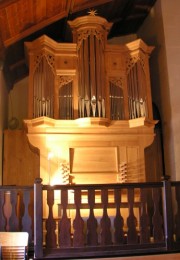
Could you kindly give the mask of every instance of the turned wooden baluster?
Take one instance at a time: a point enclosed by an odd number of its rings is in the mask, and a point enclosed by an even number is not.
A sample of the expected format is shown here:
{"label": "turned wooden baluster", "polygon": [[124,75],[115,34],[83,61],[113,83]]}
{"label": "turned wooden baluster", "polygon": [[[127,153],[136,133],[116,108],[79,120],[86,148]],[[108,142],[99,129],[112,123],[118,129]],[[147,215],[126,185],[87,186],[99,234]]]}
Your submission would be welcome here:
{"label": "turned wooden baluster", "polygon": [[29,214],[29,210],[30,198],[30,192],[29,190],[25,190],[23,193],[23,196],[24,208],[25,206],[24,210],[24,214],[22,218],[22,231],[25,231],[29,233],[29,241],[32,241],[32,228],[33,230],[32,224],[32,220]]}
{"label": "turned wooden baluster", "polygon": [[10,230],[8,231],[19,231],[19,223],[16,212],[17,208],[16,209],[17,203],[17,192],[16,190],[12,190],[10,194],[10,200],[12,208],[11,217],[9,218],[9,222]]}
{"label": "turned wooden baluster", "polygon": [[175,216],[175,229],[176,241],[178,241],[179,243],[180,239],[180,187],[178,186],[176,186],[175,189],[176,194],[177,208],[177,212]]}
{"label": "turned wooden baluster", "polygon": [[73,240],[73,246],[75,247],[79,247],[84,246],[84,231],[83,233],[84,227],[84,223],[83,219],[82,219],[80,214],[81,200],[81,190],[75,190],[74,193],[74,200],[76,208],[76,213],[75,218],[73,222],[74,233]]}
{"label": "turned wooden baluster", "polygon": [[61,190],[61,199],[62,213],[62,217],[60,221],[59,222],[59,239],[58,237],[59,242],[59,246],[62,247],[70,247],[71,245],[71,225],[70,220],[67,216],[67,212],[68,198],[68,191],[66,190]]}
{"label": "turned wooden baluster", "polygon": [[149,221],[149,217],[147,213],[147,190],[146,190],[142,188],[140,192],[141,203],[140,220],[140,243],[149,243],[150,241],[150,230]]}
{"label": "turned wooden baluster", "polygon": [[134,208],[133,210],[134,202],[134,190],[135,189],[131,188],[129,189],[128,190],[128,197],[129,211],[129,215],[127,219],[127,225],[128,229],[127,234],[127,243],[130,244],[137,244],[138,242],[138,237],[136,228],[137,224],[137,220],[134,214]]}
{"label": "turned wooden baluster", "polygon": [[97,220],[94,215],[95,196],[95,190],[88,190],[88,201],[90,209],[89,217],[87,221],[87,244],[91,246],[94,246],[98,244],[98,240],[97,227]]}
{"label": "turned wooden baluster", "polygon": [[48,219],[46,221],[46,232],[47,230],[46,237],[46,246],[47,248],[51,248],[56,247],[56,236],[55,231],[56,227],[56,223],[53,217],[53,213],[54,197],[54,190],[53,190],[49,189],[51,190],[47,190],[47,202],[49,209]]}
{"label": "turned wooden baluster", "polygon": [[114,219],[114,225],[115,231],[114,236],[115,240],[115,244],[123,244],[124,242],[124,233],[123,228],[124,224],[124,220],[122,216],[120,211],[121,199],[121,190],[115,189],[114,193],[115,199],[116,211],[116,215]]}
{"label": "turned wooden baluster", "polygon": [[158,188],[153,188],[152,193],[153,200],[154,204],[154,213],[152,218],[153,228],[153,232],[154,242],[162,242],[164,240],[163,229],[162,224],[163,226],[163,221],[162,217],[160,213],[160,189]]}
{"label": "turned wooden baluster", "polygon": [[101,197],[103,208],[103,215],[100,222],[101,228],[101,244],[104,245],[108,245],[112,244],[111,226],[111,222],[109,217],[108,216],[107,212],[108,202],[108,191],[107,189],[103,189],[101,192]]}
{"label": "turned wooden baluster", "polygon": [[6,222],[5,223],[4,210],[4,206],[5,200],[4,195],[4,191],[0,191],[0,231],[5,231],[5,224]]}
{"label": "turned wooden baluster", "polygon": [[10,219],[12,212],[11,198],[11,194],[10,191],[5,191],[4,194],[4,200],[3,211],[5,218],[5,231],[10,231]]}

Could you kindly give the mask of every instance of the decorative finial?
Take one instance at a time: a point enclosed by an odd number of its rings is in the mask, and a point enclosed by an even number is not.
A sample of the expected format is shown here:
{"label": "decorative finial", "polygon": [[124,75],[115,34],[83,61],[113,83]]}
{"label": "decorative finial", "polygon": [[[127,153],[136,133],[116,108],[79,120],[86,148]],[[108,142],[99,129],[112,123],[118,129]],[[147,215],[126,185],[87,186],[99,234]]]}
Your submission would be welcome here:
{"label": "decorative finial", "polygon": [[88,13],[90,16],[96,16],[97,14],[97,10],[91,9],[90,10]]}

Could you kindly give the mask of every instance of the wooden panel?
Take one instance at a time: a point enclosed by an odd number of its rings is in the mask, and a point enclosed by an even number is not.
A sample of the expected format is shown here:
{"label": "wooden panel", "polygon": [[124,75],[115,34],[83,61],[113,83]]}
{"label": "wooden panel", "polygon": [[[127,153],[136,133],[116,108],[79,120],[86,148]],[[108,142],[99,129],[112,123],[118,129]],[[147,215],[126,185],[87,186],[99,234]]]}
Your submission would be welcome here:
{"label": "wooden panel", "polygon": [[57,69],[65,70],[74,69],[75,69],[75,65],[76,65],[74,57],[64,56],[61,55],[61,57],[60,55],[56,61],[56,65]]}
{"label": "wooden panel", "polygon": [[156,132],[155,138],[152,144],[146,148],[145,149],[145,165],[146,177],[146,181],[150,182],[155,181],[161,181],[161,179],[164,173],[163,166],[163,158],[161,138],[161,130],[157,128],[155,128],[155,134]]}
{"label": "wooden panel", "polygon": [[51,17],[55,15],[59,15],[59,12],[63,12],[61,11],[67,12],[68,4],[69,4],[68,2],[70,1],[65,0],[67,1],[63,1],[51,0],[52,1],[48,1],[46,2],[47,12],[47,17]]}
{"label": "wooden panel", "polygon": [[11,37],[17,34],[21,31],[25,29],[29,23],[29,26],[32,25],[33,21],[33,15],[32,17],[33,11],[33,6],[31,2],[26,0],[24,1],[19,1],[16,3],[9,5],[6,9],[5,7],[7,18],[7,19],[11,36]]}
{"label": "wooden panel", "polygon": [[39,22],[46,18],[46,2],[48,1],[38,0],[40,1],[35,1],[34,6],[34,11],[35,21],[38,22]]}
{"label": "wooden panel", "polygon": [[127,147],[127,163],[128,167],[127,170],[128,178],[128,182],[135,182],[140,180],[140,175],[142,172],[139,162],[139,147],[137,146],[132,146]]}
{"label": "wooden panel", "polygon": [[84,173],[74,173],[73,176],[73,183],[76,184],[104,184],[113,183],[117,183],[117,173]]}
{"label": "wooden panel", "polygon": [[69,0],[60,1],[62,0],[54,0],[50,1],[44,0],[37,1],[21,0],[18,1],[13,1],[13,2],[3,6],[0,9],[0,27],[2,34],[2,39],[5,46],[8,46],[14,42],[54,22],[61,18],[68,16]]}
{"label": "wooden panel", "polygon": [[127,157],[126,146],[120,146],[119,149],[119,163],[123,163],[127,162]]}
{"label": "wooden panel", "polygon": [[[107,66],[108,72],[115,71],[117,72],[118,71],[123,69],[123,61],[121,56],[120,58],[120,52],[114,53],[110,52],[108,56],[107,54]],[[113,52],[113,49],[112,50]],[[121,54],[122,56],[122,53]]]}
{"label": "wooden panel", "polygon": [[33,185],[35,178],[39,177],[40,165],[39,155],[37,149],[29,146],[26,134],[21,130],[6,130],[4,134],[4,150],[3,173],[3,185]]}
{"label": "wooden panel", "polygon": [[123,146],[119,147],[119,165],[123,164],[127,166],[126,170],[127,174],[126,180],[127,178],[127,182],[134,182],[141,181],[145,181],[144,167],[144,163],[143,160],[140,159],[140,147],[138,146]]}
{"label": "wooden panel", "polygon": [[79,172],[117,172],[117,148],[115,147],[84,147],[80,148],[71,148],[70,151],[70,157],[71,169],[72,173]]}

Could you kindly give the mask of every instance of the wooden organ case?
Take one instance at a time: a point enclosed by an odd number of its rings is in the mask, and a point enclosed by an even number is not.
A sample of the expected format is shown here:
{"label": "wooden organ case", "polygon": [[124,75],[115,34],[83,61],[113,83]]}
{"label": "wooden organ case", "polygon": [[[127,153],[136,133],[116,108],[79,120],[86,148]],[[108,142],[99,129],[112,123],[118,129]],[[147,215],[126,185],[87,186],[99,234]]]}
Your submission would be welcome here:
{"label": "wooden organ case", "polygon": [[112,24],[108,23],[103,17],[90,15],[81,17],[69,22],[73,35],[73,43],[58,43],[46,36],[41,37],[32,42],[26,42],[25,46],[29,67],[29,91],[28,118],[25,122],[29,142],[40,150],[40,175],[44,183],[90,183],[141,182],[146,180],[144,150],[154,141],[154,128],[155,122],[152,117],[152,109],[151,90],[149,70],[149,57],[154,47],[148,46],[140,39],[124,45],[107,44],[107,36]]}

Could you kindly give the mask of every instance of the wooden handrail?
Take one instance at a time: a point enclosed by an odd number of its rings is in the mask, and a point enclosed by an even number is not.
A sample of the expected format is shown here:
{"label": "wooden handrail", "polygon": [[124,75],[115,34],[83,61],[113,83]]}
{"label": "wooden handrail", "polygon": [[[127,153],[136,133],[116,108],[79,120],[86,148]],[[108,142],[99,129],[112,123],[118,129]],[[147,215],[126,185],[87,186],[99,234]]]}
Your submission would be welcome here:
{"label": "wooden handrail", "polygon": [[99,189],[106,188],[110,189],[119,188],[123,189],[132,188],[139,188],[143,187],[147,188],[158,187],[163,187],[163,182],[143,182],[141,183],[124,183],[118,184],[120,183],[108,184],[84,184],[66,185],[52,185],[54,186],[48,185],[43,185],[42,188],[44,190],[51,190],[49,189],[56,190],[76,190],[80,189],[84,190]]}

